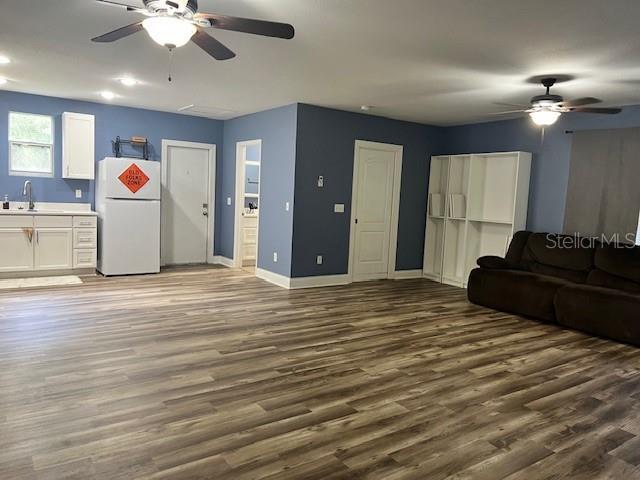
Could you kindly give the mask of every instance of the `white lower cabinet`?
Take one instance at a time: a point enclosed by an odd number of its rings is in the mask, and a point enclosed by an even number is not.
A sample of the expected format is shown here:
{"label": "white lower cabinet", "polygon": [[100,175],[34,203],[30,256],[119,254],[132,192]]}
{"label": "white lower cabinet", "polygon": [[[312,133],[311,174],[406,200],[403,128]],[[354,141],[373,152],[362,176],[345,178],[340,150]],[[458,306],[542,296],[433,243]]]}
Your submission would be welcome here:
{"label": "white lower cabinet", "polygon": [[97,260],[97,249],[74,249],[73,258],[73,268],[76,269],[95,268]]}
{"label": "white lower cabinet", "polygon": [[45,215],[40,216],[16,215],[0,215],[0,273],[40,271],[88,270],[96,267],[97,247],[97,228],[96,216]]}
{"label": "white lower cabinet", "polygon": [[29,271],[34,269],[33,229],[29,228],[0,228],[0,272],[14,272]]}
{"label": "white lower cabinet", "polygon": [[73,268],[73,228],[46,228],[44,229],[36,229],[35,235],[34,266],[35,270],[64,270]]}

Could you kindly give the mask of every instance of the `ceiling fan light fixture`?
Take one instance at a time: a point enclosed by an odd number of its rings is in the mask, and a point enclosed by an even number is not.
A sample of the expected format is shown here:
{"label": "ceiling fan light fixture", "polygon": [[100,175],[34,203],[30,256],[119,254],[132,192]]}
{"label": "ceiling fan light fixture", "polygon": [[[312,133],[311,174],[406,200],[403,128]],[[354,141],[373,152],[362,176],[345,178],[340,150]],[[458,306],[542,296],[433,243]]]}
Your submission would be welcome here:
{"label": "ceiling fan light fixture", "polygon": [[197,30],[196,26],[189,22],[173,16],[159,16],[145,19],[142,24],[144,29],[148,32],[149,36],[157,43],[168,48],[176,48],[181,47],[188,43]]}
{"label": "ceiling fan light fixture", "polygon": [[561,114],[561,112],[545,108],[541,108],[530,112],[529,114],[531,118],[536,125],[542,126],[546,126],[553,125],[557,121]]}

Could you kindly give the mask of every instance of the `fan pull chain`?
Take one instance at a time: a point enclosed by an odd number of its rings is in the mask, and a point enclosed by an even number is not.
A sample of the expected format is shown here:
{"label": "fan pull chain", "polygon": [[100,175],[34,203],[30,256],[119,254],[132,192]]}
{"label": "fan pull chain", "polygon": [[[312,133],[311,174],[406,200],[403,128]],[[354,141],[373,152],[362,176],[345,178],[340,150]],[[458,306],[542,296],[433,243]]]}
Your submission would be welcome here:
{"label": "fan pull chain", "polygon": [[171,82],[172,82],[172,74],[173,60],[174,50],[173,48],[169,48],[170,55],[169,62],[169,70],[168,81]]}

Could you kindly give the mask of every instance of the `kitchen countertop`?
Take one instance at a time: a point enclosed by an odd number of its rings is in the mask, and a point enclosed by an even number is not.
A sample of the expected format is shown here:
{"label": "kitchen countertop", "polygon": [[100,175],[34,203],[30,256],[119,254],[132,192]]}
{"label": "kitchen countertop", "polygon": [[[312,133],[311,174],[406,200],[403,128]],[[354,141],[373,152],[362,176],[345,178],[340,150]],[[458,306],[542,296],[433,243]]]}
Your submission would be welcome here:
{"label": "kitchen countertop", "polygon": [[97,213],[92,211],[79,211],[59,210],[37,209],[32,211],[24,209],[21,210],[17,209],[10,209],[8,210],[0,209],[0,215],[19,215],[42,216],[97,216]]}

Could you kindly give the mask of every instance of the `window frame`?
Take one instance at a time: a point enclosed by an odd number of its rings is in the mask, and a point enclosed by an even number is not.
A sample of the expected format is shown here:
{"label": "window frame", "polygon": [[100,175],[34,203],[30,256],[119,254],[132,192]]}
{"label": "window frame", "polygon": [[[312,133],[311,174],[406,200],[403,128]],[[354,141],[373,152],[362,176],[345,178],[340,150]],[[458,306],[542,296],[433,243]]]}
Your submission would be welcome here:
{"label": "window frame", "polygon": [[[31,112],[9,111],[8,115],[7,132],[8,158],[8,175],[13,176],[39,177],[52,178],[55,176],[55,125],[55,119],[53,115],[30,113]],[[12,114],[17,114],[48,118],[51,124],[51,143],[30,142],[26,141],[11,140],[10,136],[11,130]],[[50,152],[49,158],[50,172],[35,172],[13,169],[12,149],[12,145],[43,147],[48,147]]]}

